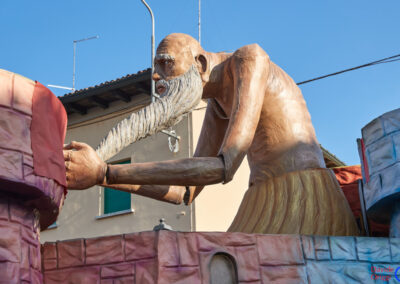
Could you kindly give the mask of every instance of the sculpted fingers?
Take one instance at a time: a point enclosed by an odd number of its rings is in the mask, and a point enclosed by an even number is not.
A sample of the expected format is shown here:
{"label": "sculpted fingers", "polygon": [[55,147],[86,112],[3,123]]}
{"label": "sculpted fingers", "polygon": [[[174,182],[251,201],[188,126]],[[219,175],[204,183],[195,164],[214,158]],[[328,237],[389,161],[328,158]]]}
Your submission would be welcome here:
{"label": "sculpted fingers", "polygon": [[89,146],[85,143],[75,141],[71,141],[69,144],[65,145],[64,146],[64,150],[73,150],[71,149],[79,150],[85,148],[86,148]]}
{"label": "sculpted fingers", "polygon": [[66,167],[66,174],[67,188],[72,189],[76,189],[78,188],[77,175],[76,176],[77,172],[76,167],[74,167],[74,164],[69,161],[67,161],[66,163],[65,161]]}
{"label": "sculpted fingers", "polygon": [[72,142],[68,144],[64,144],[63,146],[63,150],[69,150],[73,149],[71,143],[72,145]]}
{"label": "sculpted fingers", "polygon": [[76,187],[76,182],[74,176],[69,172],[67,172],[66,178],[67,184],[67,188],[71,189],[75,189]]}
{"label": "sculpted fingers", "polygon": [[63,150],[63,154],[65,162],[66,161],[71,161],[72,159],[72,151],[70,150]]}

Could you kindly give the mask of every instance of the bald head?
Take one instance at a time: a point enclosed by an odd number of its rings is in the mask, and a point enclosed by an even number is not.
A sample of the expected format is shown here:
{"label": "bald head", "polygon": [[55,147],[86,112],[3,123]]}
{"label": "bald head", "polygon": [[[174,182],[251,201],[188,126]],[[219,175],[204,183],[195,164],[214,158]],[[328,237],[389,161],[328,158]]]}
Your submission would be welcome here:
{"label": "bald head", "polygon": [[190,36],[186,34],[178,33],[174,33],[165,37],[160,43],[157,49],[157,54],[162,53],[167,53],[171,52],[182,55],[188,53],[194,58],[196,56],[204,51],[197,40]]}
{"label": "bald head", "polygon": [[160,78],[168,80],[180,76],[189,70],[192,65],[196,64],[196,58],[201,54],[205,53],[197,40],[186,34],[175,33],[167,36],[161,41],[157,49],[157,53],[155,59],[155,68],[156,73]]}

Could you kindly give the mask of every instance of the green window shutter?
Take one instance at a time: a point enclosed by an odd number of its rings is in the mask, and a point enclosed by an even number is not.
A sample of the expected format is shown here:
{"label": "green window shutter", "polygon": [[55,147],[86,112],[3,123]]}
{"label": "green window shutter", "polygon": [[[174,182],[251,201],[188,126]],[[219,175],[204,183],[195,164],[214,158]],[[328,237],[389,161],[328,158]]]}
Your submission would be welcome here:
{"label": "green window shutter", "polygon": [[[104,188],[104,214],[112,213],[120,211],[127,210],[131,209],[131,194],[127,192],[117,190],[109,188]],[[117,164],[129,164],[130,160],[126,161]]]}

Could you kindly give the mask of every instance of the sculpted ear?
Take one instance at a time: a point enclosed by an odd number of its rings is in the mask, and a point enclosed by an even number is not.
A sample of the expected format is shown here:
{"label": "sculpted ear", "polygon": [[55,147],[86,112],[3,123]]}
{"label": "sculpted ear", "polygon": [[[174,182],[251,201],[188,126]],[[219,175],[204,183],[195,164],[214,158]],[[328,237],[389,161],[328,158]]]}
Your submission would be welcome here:
{"label": "sculpted ear", "polygon": [[203,80],[204,81],[208,81],[209,76],[208,75],[208,60],[206,56],[202,54],[199,55],[195,57],[195,58],[198,69],[201,76]]}

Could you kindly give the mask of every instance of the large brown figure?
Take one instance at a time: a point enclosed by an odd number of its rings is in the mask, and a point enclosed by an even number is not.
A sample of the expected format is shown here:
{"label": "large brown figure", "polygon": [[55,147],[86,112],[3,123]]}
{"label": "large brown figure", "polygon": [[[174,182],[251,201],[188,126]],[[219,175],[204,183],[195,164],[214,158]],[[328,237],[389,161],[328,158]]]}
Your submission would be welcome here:
{"label": "large brown figure", "polygon": [[204,51],[196,40],[185,34],[171,34],[162,41],[157,49],[154,78],[157,91],[163,98],[169,92],[171,82],[184,76],[201,80],[200,93],[203,99],[208,99],[207,109],[199,141],[193,158],[149,163],[135,163],[128,165],[106,165],[89,146],[83,143],[73,142],[65,148],[64,154],[66,162],[68,187],[78,189],[86,188],[99,184],[169,202],[190,204],[205,185],[230,182],[246,155],[251,169],[249,186],[238,212],[229,230],[253,233],[275,233],[334,235],[357,235],[358,230],[352,214],[332,172],[325,168],[324,160],[315,135],[310,116],[300,90],[289,76],[270,60],[268,55],[256,44],[245,46],[232,53],[212,53]]}

